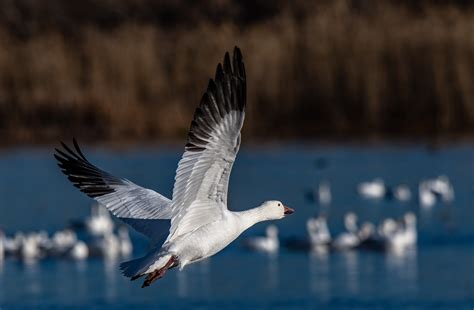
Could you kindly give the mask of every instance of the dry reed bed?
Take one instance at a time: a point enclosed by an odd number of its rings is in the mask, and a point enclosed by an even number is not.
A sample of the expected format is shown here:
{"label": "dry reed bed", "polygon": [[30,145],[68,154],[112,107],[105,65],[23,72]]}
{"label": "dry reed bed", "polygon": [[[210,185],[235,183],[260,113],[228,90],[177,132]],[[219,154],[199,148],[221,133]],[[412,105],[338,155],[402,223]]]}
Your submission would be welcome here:
{"label": "dry reed bed", "polygon": [[49,141],[74,135],[87,139],[133,139],[182,138],[187,130],[192,113],[213,73],[217,60],[221,60],[224,51],[239,45],[244,52],[248,76],[248,110],[245,130],[247,137],[307,138],[331,135],[339,137],[378,136],[404,136],[451,134],[473,135],[474,128],[474,11],[451,8],[426,9],[421,15],[400,7],[382,6],[368,14],[361,14],[341,0],[330,5],[319,7],[300,19],[285,11],[263,22],[240,27],[231,22],[217,25],[204,22],[193,28],[164,29],[151,24],[125,23],[113,29],[103,30],[93,26],[80,26],[79,34],[71,37],[51,30],[22,40],[5,30],[0,31],[0,136],[2,140],[19,143]]}

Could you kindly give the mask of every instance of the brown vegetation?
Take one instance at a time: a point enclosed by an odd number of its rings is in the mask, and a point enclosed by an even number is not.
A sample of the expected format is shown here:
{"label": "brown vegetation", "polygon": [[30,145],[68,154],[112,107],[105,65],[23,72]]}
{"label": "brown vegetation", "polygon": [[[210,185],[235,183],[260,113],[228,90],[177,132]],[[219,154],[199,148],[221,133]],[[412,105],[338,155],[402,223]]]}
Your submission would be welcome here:
{"label": "brown vegetation", "polygon": [[237,45],[243,50],[248,74],[248,105],[245,138],[313,138],[329,135],[334,137],[468,135],[474,134],[474,12],[469,6],[456,3],[440,6],[430,2],[414,7],[405,4],[378,4],[374,1],[318,1],[312,5],[294,1],[290,6],[277,2],[256,1],[258,10],[250,15],[251,2],[211,1],[201,10],[178,2],[124,1],[87,2],[66,11],[61,5],[69,1],[7,1],[0,4],[0,89],[0,139],[14,143],[50,141],[74,135],[91,140],[182,138],[187,130],[193,112],[223,52]]}

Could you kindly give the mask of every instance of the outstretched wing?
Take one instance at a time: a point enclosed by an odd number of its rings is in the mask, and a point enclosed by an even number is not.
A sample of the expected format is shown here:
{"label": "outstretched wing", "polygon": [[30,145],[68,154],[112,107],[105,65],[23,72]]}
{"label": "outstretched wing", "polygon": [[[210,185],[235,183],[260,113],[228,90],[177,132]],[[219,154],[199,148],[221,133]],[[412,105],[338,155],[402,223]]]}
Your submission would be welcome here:
{"label": "outstretched wing", "polygon": [[232,64],[228,53],[225,54],[223,65],[219,64],[216,71],[215,80],[211,80],[198,108],[196,109],[189,133],[185,151],[178,165],[173,192],[172,213],[170,233],[168,241],[218,219],[227,203],[227,194],[229,178],[234,161],[240,145],[240,132],[244,121],[246,100],[246,81],[244,64],[240,50],[236,46],[233,56]]}
{"label": "outstretched wing", "polygon": [[74,138],[73,142],[75,151],[68,147],[66,144],[62,143],[63,150],[57,149],[54,155],[62,172],[66,175],[73,185],[83,192],[103,205],[117,217],[123,219],[136,219],[133,221],[125,221],[138,231],[153,239],[154,237],[150,225],[150,221],[142,221],[153,219],[170,219],[172,214],[171,211],[171,200],[152,190],[141,187],[126,179],[116,177],[107,172],[100,169],[89,162],[82,153],[76,140]]}

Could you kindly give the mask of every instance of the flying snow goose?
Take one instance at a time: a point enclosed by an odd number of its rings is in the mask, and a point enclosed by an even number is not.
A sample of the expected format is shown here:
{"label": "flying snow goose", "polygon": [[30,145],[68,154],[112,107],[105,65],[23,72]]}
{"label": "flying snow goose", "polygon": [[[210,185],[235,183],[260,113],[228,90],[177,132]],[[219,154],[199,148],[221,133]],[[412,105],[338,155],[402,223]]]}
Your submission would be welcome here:
{"label": "flying snow goose", "polygon": [[62,171],[76,187],[105,206],[116,216],[126,220],[130,218],[146,220],[129,222],[132,227],[146,235],[154,242],[157,238],[153,230],[154,223],[148,220],[170,219],[171,223],[168,236],[163,245],[153,249],[143,257],[121,264],[122,273],[133,280],[146,275],[142,288],[147,286],[164,275],[168,269],[179,266],[180,270],[185,266],[211,256],[222,250],[248,228],[261,221],[280,219],[294,211],[279,201],[266,201],[258,207],[246,211],[234,212],[227,209],[227,195],[229,178],[234,161],[240,146],[241,136],[240,132],[244,121],[246,100],[246,78],[244,65],[240,51],[236,46],[231,64],[229,53],[225,54],[223,65],[218,64],[215,79],[211,79],[198,107],[195,112],[182,158],[179,163],[176,174],[172,201],[150,189],[143,188],[125,179],[116,177],[98,168],[89,162],[82,153],[76,141],[73,141],[75,152],[62,142],[63,150],[56,149],[55,157]]}

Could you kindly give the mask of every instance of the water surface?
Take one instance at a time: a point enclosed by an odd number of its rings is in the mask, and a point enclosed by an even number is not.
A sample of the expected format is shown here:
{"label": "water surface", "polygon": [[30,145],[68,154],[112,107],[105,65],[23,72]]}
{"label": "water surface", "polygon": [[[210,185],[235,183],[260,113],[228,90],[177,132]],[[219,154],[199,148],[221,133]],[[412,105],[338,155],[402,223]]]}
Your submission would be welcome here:
{"label": "water surface", "polygon": [[[297,210],[294,215],[276,223],[282,238],[294,236],[305,237],[305,220],[319,210],[316,206],[305,201],[303,192],[325,179],[331,183],[333,201],[328,211],[330,232],[337,234],[342,231],[342,216],[348,211],[356,211],[361,221],[379,221],[387,216],[398,217],[410,209],[418,215],[419,229],[419,243],[417,249],[401,255],[359,251],[321,255],[282,251],[275,257],[245,251],[238,240],[222,252],[205,262],[189,266],[182,272],[172,271],[148,289],[141,289],[139,282],[131,282],[119,274],[116,262],[105,262],[97,258],[78,263],[65,260],[45,260],[29,266],[8,258],[0,269],[0,309],[76,306],[80,307],[121,308],[176,307],[223,308],[272,308],[389,309],[473,309],[474,302],[474,147],[467,145],[452,146],[433,153],[416,146],[314,146],[286,145],[266,148],[242,148],[234,167],[230,182],[229,203],[231,210],[241,210],[253,207],[268,199],[280,199]],[[51,232],[64,227],[69,219],[84,217],[89,213],[90,200],[70,185],[56,166],[50,149],[13,149],[0,152],[0,225],[8,232],[45,229]],[[144,147],[119,151],[103,149],[85,148],[90,160],[106,170],[171,197],[175,169],[181,153],[181,149]],[[420,210],[416,202],[407,203],[363,200],[356,192],[357,182],[381,177],[389,184],[407,183],[414,191],[420,179],[446,174],[455,186],[455,202],[449,205],[438,204],[430,211]],[[148,243],[139,234],[133,234],[136,257],[145,252]],[[247,231],[242,238],[263,233],[267,224],[261,223]],[[317,158],[325,158],[328,164],[325,169],[317,169],[315,163]]]}

